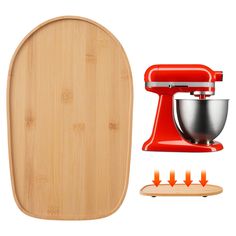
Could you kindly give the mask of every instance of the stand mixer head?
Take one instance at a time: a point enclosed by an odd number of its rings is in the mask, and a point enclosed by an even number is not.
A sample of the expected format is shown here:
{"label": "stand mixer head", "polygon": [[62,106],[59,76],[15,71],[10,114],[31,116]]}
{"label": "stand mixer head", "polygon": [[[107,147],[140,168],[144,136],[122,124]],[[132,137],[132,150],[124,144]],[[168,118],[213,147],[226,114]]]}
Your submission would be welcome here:
{"label": "stand mixer head", "polygon": [[[153,92],[159,94],[159,99],[155,121],[151,137],[144,143],[143,150],[150,151],[170,151],[193,152],[206,152],[217,151],[223,149],[222,144],[213,140],[222,131],[227,117],[228,105],[228,100],[208,100],[207,98],[215,93],[215,82],[222,81],[224,74],[220,71],[212,71],[209,67],[202,65],[153,65],[146,70],[145,75],[145,87],[147,91]],[[179,92],[188,92],[192,95],[199,98],[190,100],[180,99],[176,101],[177,111],[177,115],[180,128],[175,121],[174,114],[174,95]]]}

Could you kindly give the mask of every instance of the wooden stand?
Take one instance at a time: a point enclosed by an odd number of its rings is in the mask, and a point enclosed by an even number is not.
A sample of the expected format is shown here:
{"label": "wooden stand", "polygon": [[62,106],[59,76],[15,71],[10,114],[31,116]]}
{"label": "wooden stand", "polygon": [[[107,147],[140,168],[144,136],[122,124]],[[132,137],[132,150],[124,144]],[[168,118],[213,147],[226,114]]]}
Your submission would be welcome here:
{"label": "wooden stand", "polygon": [[184,184],[177,184],[173,186],[173,187],[168,184],[162,184],[157,187],[154,185],[147,185],[143,187],[140,191],[141,196],[142,195],[155,197],[158,196],[200,196],[207,197],[207,196],[219,194],[223,192],[223,188],[219,186],[215,185],[207,185],[203,187],[202,185],[198,184],[193,184],[188,187]]}
{"label": "wooden stand", "polygon": [[8,125],[9,149],[12,183],[14,195],[18,206],[25,213],[35,217],[47,219],[81,220],[101,218],[109,215],[116,211],[122,203],[125,196],[128,184],[131,145],[132,99],[132,78],[129,63],[122,46],[110,32],[98,24],[90,20],[74,16],[66,16],[50,20],[42,24],[32,31],[21,43],[13,56],[9,71],[8,84]]}

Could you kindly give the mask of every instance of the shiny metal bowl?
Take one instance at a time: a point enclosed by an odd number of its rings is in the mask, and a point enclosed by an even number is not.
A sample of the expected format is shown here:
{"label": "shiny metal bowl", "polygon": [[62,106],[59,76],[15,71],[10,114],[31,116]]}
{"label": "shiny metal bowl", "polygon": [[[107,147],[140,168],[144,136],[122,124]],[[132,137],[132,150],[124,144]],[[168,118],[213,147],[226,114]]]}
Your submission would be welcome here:
{"label": "shiny metal bowl", "polygon": [[180,128],[184,137],[194,143],[209,144],[220,134],[224,127],[226,121],[228,110],[228,99],[211,99],[207,100],[181,99],[176,99],[176,108],[177,116]]}

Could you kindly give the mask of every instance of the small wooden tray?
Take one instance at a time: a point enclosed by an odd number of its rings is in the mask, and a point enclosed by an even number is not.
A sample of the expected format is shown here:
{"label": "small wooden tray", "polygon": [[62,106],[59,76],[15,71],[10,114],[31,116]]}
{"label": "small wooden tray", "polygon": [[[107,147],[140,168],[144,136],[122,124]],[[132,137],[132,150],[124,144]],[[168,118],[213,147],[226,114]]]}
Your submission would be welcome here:
{"label": "small wooden tray", "polygon": [[203,187],[202,185],[198,184],[193,184],[188,187],[184,184],[177,184],[173,187],[168,184],[162,184],[157,187],[154,185],[147,185],[143,187],[140,191],[141,196],[142,195],[149,196],[154,196],[152,197],[159,196],[201,196],[205,197],[207,196],[219,194],[223,192],[223,188],[219,186],[215,185],[207,185]]}

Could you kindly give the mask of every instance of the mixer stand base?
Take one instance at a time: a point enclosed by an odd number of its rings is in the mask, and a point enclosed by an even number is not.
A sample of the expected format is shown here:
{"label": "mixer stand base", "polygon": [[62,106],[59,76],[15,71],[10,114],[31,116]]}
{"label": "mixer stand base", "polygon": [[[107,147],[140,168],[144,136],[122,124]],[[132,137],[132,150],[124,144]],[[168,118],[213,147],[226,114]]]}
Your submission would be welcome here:
{"label": "mixer stand base", "polygon": [[147,185],[143,187],[140,191],[141,196],[142,195],[154,197],[159,196],[198,196],[207,197],[207,196],[219,194],[223,192],[223,188],[219,186],[215,185],[210,185],[208,184],[203,187],[201,184],[193,184],[188,187],[184,184],[177,184],[173,186],[173,187],[168,184],[161,184],[157,187],[154,185]]}
{"label": "mixer stand base", "polygon": [[168,141],[170,140],[164,141],[160,141],[150,142],[150,140],[148,140],[148,141],[144,143],[142,150],[147,151],[155,151],[174,152],[212,152],[219,151],[223,149],[223,145],[219,142],[215,141],[211,144],[210,145],[200,144],[196,144],[189,142],[185,140],[178,140]]}

